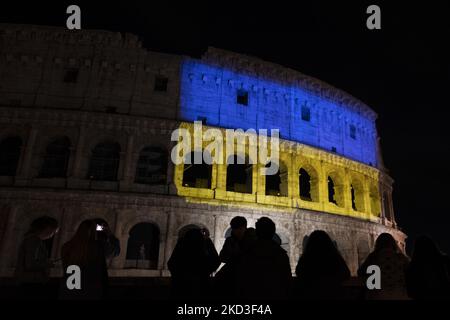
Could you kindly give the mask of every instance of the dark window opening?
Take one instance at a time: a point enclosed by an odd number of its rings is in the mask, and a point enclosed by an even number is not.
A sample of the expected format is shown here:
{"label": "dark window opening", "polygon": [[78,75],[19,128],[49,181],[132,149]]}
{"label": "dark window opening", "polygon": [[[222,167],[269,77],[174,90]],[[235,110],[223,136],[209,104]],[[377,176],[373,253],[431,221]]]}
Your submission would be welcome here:
{"label": "dark window opening", "polygon": [[336,147],[332,147],[331,150],[332,152],[336,153],[337,151]]}
{"label": "dark window opening", "polygon": [[117,111],[117,107],[107,106],[106,108],[105,106],[105,111],[108,113],[116,113]]}
{"label": "dark window opening", "polygon": [[198,116],[197,119],[197,121],[201,121],[202,125],[207,125],[207,117]]}
{"label": "dark window opening", "polygon": [[67,173],[68,164],[70,155],[70,142],[67,137],[63,137],[55,140],[48,145],[46,149],[46,152],[39,176],[45,178],[62,177],[66,177]]}
{"label": "dark window opening", "polygon": [[[287,170],[283,163],[280,163],[277,173],[273,175],[265,175],[265,191],[266,195],[277,196],[288,196],[288,175]],[[266,166],[268,169],[271,165],[270,161]]]}
{"label": "dark window opening", "polygon": [[88,178],[92,180],[107,181],[116,181],[119,167],[120,155],[120,145],[117,143],[100,143],[93,150],[89,168]]}
{"label": "dark window opening", "polygon": [[0,144],[0,176],[15,176],[17,171],[19,161],[21,153],[22,141],[20,137],[10,137],[3,140]]}
{"label": "dark window opening", "polygon": [[357,209],[356,203],[355,190],[353,187],[353,185],[351,185],[351,197],[352,205],[352,209],[356,211]]}
{"label": "dark window opening", "polygon": [[64,76],[64,82],[67,83],[76,83],[78,78],[79,70],[80,69],[72,68],[71,69],[67,69]]}
{"label": "dark window opening", "polygon": [[252,177],[253,165],[249,163],[248,157],[244,160],[234,155],[234,163],[232,164],[230,163],[232,158],[230,157],[227,162],[228,163],[227,168],[227,174],[226,179],[227,191],[237,192],[244,193],[252,193]]}
{"label": "dark window opening", "polygon": [[354,125],[350,125],[350,136],[352,139],[356,139],[356,127]]}
{"label": "dark window opening", "polygon": [[309,122],[311,118],[311,115],[310,108],[306,106],[302,106],[301,111],[301,116],[302,120],[307,121]]}
{"label": "dark window opening", "polygon": [[248,92],[244,90],[240,89],[237,92],[237,98],[236,100],[237,104],[245,105],[246,107],[248,104]]}
{"label": "dark window opening", "polygon": [[182,184],[184,187],[199,188],[211,189],[212,171],[212,165],[206,164],[203,159],[203,155],[201,151],[196,154],[199,159],[201,156],[201,163],[197,164],[194,163],[195,157],[196,152],[192,152],[185,158],[190,160],[190,164],[186,163],[188,161],[185,161],[183,173],[183,177]]}
{"label": "dark window opening", "polygon": [[150,269],[157,269],[158,267],[160,233],[158,227],[151,223],[139,223],[132,228],[129,233],[126,256],[127,264],[127,268]]}
{"label": "dark window opening", "polygon": [[337,202],[335,198],[335,188],[334,181],[330,178],[332,177],[328,177],[328,201],[337,205]]}
{"label": "dark window opening", "polygon": [[168,78],[166,77],[160,76],[156,76],[155,78],[154,87],[154,91],[161,92],[166,92],[167,90],[168,82]]}
{"label": "dark window opening", "polygon": [[300,196],[301,200],[312,201],[311,190],[311,177],[305,169],[301,168],[299,172],[299,180]]}
{"label": "dark window opening", "polygon": [[141,151],[137,165],[136,169],[135,182],[138,183],[153,185],[162,184],[166,184],[167,166],[167,161],[168,161],[166,152],[160,148],[154,147],[146,147]]}

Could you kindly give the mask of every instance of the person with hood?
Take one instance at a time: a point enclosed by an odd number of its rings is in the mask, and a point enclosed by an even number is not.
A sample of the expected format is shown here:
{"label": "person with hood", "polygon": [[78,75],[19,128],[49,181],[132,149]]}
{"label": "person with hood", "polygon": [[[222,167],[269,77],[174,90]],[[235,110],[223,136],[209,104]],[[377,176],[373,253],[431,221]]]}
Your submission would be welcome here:
{"label": "person with hood", "polygon": [[382,284],[381,289],[370,290],[366,290],[365,295],[366,299],[375,300],[402,300],[409,299],[406,290],[406,283],[405,274],[410,260],[401,251],[392,235],[383,232],[376,240],[374,251],[368,256],[358,270],[358,276],[364,280],[365,284],[369,275],[367,272],[367,268],[371,265],[375,265],[379,267],[381,271],[381,278]]}
{"label": "person with hood", "polygon": [[179,239],[171,256],[167,263],[171,274],[171,296],[175,299],[186,299],[207,298],[211,296],[212,287],[211,282],[211,274],[219,267],[220,263],[219,257],[206,229],[194,228],[187,231],[186,234]]}
{"label": "person with hood", "polygon": [[298,298],[315,299],[338,299],[343,297],[343,283],[350,278],[351,274],[345,262],[334,243],[326,232],[321,230],[315,230],[309,237],[303,253],[298,262],[296,269],[297,280],[296,289],[296,294]]}
{"label": "person with hood", "polygon": [[417,238],[415,242],[414,249],[411,261],[406,273],[407,290],[410,297],[414,299],[450,299],[450,279],[448,267],[448,257],[441,252],[433,240],[429,237],[424,235]]}

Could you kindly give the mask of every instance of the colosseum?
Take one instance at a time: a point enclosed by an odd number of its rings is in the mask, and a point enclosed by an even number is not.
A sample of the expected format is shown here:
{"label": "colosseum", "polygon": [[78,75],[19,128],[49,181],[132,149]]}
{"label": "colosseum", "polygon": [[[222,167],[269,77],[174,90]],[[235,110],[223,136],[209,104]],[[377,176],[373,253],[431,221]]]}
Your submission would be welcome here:
{"label": "colosseum", "polygon": [[[353,274],[373,247],[376,237],[383,232],[391,233],[403,249],[406,236],[399,230],[395,221],[392,202],[392,180],[383,164],[376,125],[377,114],[362,102],[342,91],[297,71],[253,57],[210,47],[200,59],[145,50],[136,35],[94,30],[69,31],[63,28],[26,25],[0,24],[0,278],[13,276],[20,241],[32,221],[45,214],[59,220],[60,230],[50,242],[51,258],[58,259],[61,247],[73,234],[79,224],[86,219],[99,218],[107,222],[121,242],[121,254],[110,261],[109,272],[111,277],[168,277],[167,263],[178,237],[189,228],[206,227],[216,247],[220,249],[228,233],[231,217],[238,215],[246,217],[251,227],[261,215],[275,220],[277,230],[276,240],[287,251],[293,270],[311,231],[320,229],[329,232]],[[280,165],[277,175],[265,176],[260,174],[260,164],[174,164],[170,155],[177,142],[170,139],[174,130],[181,127],[191,130],[195,121],[201,121],[203,129],[212,128],[222,131],[229,128],[280,129]],[[62,271],[56,267],[52,273],[57,277]]]}

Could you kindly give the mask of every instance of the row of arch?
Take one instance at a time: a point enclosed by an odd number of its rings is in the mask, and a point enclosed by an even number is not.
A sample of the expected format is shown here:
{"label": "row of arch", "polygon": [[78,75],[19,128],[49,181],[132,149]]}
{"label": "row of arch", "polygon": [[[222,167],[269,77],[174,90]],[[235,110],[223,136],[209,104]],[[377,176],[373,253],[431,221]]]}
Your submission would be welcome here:
{"label": "row of arch", "polygon": [[[350,190],[346,190],[342,177],[334,172],[330,172],[326,177],[327,181],[327,186],[328,202],[332,203],[339,207],[345,207],[345,192],[350,191],[352,210],[363,212],[367,211],[375,215],[380,215],[380,198],[377,185],[373,184],[369,187],[370,208],[366,208],[365,198],[364,182],[354,177],[350,184]],[[249,163],[248,159],[242,159],[235,155],[227,159],[226,184],[226,191],[252,194],[253,190],[253,165]],[[301,200],[312,202],[320,202],[319,198],[320,178],[318,172],[310,165],[304,165],[298,169],[298,176],[299,196]],[[200,188],[211,188],[212,174],[212,165],[204,163],[198,164],[184,164],[182,183],[183,187]],[[273,175],[265,175],[265,195],[283,197],[289,197],[288,169],[284,162],[280,161],[277,173]],[[192,163],[195,156],[193,151],[185,157],[191,159],[190,163]],[[270,166],[269,162],[266,167]]]}
{"label": "row of arch", "polygon": [[[88,171],[86,177],[88,179],[102,181],[116,181],[118,176],[121,148],[117,142],[101,142],[94,146],[90,155]],[[136,168],[135,182],[145,184],[162,184],[166,183],[167,168],[168,160],[166,151],[159,147],[147,146],[140,151],[139,157]],[[57,137],[50,141],[45,150],[42,163],[37,177],[42,178],[63,178],[67,177],[69,160],[73,154],[70,139],[64,136],[62,137]],[[21,156],[23,143],[21,138],[17,136],[13,136],[3,139],[0,143],[0,176],[16,176],[19,162]]]}
{"label": "row of arch", "polygon": [[[344,185],[342,177],[335,173],[331,173],[327,175],[327,186],[328,202],[334,204],[338,207],[345,207],[345,193],[350,192],[352,209],[361,212],[369,212],[375,215],[381,214],[380,197],[377,186],[373,184],[368,189],[369,202],[365,202],[365,193],[363,181],[353,178],[349,187]],[[121,156],[121,145],[116,142],[100,142],[93,147],[91,151],[87,170],[86,179],[100,181],[117,181]],[[135,183],[151,185],[158,185],[167,184],[167,173],[169,160],[167,150],[153,146],[145,146],[139,153],[134,178]],[[67,178],[69,159],[73,154],[70,139],[64,136],[53,138],[46,147],[37,177],[42,178]],[[226,190],[241,193],[253,193],[253,165],[247,160],[234,155],[234,159],[227,159],[226,184]],[[0,176],[15,176],[17,171],[22,151],[22,139],[17,136],[11,136],[0,141]],[[319,202],[319,188],[320,180],[318,172],[310,165],[299,167],[298,176],[299,196],[303,201]],[[185,187],[210,189],[212,180],[212,166],[202,162],[201,164],[185,164],[183,170],[182,185]],[[265,194],[271,196],[286,197],[291,196],[289,192],[288,173],[287,166],[281,161],[278,172],[274,175],[267,175],[265,179]],[[195,153],[193,152],[185,156],[191,159],[184,163],[194,163]],[[389,208],[385,208],[385,212],[389,212]]]}

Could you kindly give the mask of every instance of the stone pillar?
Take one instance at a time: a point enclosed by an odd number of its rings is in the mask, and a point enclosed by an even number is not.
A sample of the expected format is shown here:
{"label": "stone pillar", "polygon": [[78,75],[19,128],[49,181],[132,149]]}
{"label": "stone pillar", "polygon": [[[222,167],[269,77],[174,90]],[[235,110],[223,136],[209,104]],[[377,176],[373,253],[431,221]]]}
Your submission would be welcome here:
{"label": "stone pillar", "polygon": [[26,145],[23,151],[23,155],[20,169],[19,173],[16,178],[15,183],[16,186],[24,186],[28,184],[30,167],[33,154],[33,148],[36,142],[36,138],[39,130],[35,127],[31,127],[27,140]]}
{"label": "stone pillar", "polygon": [[[352,205],[352,200],[350,182],[349,175],[347,169],[346,169],[342,178],[341,184],[339,187],[343,197],[343,206],[344,208],[349,210],[353,210]],[[335,181],[335,189],[337,183]]]}
{"label": "stone pillar", "polygon": [[381,184],[380,187],[380,200],[381,204],[380,208],[381,216],[380,216],[382,224],[386,225],[386,220],[385,203],[386,199],[385,198],[385,194],[384,189]]}
{"label": "stone pillar", "polygon": [[214,245],[216,249],[216,250],[220,252],[221,247],[220,241],[222,236],[220,228],[220,223],[219,219],[221,219],[216,215],[214,215]]}
{"label": "stone pillar", "polygon": [[163,269],[166,270],[168,261],[172,253],[174,246],[172,243],[173,229],[173,224],[172,226],[174,219],[173,214],[174,213],[170,212],[167,214],[166,227],[166,232],[165,237],[166,235],[165,241],[164,256],[164,260]]}
{"label": "stone pillar", "polygon": [[390,212],[390,216],[391,222],[393,225],[393,227],[395,227],[397,226],[395,218],[393,204],[392,197],[392,193],[391,189],[388,193],[388,203]]}
{"label": "stone pillar", "polygon": [[[171,156],[171,149],[172,151],[171,147],[168,151],[167,155],[168,155],[167,159],[168,163],[166,172],[167,176],[166,180],[168,193],[173,194],[177,194],[177,190],[175,186],[175,165],[172,161]],[[213,182],[214,180],[214,176],[212,178]],[[215,186],[212,185],[213,190]],[[214,170],[213,173],[214,174]]]}
{"label": "stone pillar", "polygon": [[131,173],[134,152],[134,141],[135,139],[133,134],[129,134],[128,136],[127,145],[124,162],[123,169],[123,175],[121,180],[120,181],[120,191],[129,191],[133,182],[134,173],[132,171]]}
{"label": "stone pillar", "polygon": [[364,210],[368,217],[372,215],[371,199],[370,188],[367,182],[363,182],[363,192],[364,200],[363,198],[364,204]]}
{"label": "stone pillar", "polygon": [[86,131],[85,127],[80,127],[80,129],[76,148],[75,152],[75,156],[71,176],[76,178],[85,178],[83,177],[82,177],[81,168],[84,147],[85,143],[85,139]]}
{"label": "stone pillar", "polygon": [[321,159],[320,164],[320,172],[318,172],[318,176],[319,182],[318,180],[319,196],[319,201],[321,204],[322,210],[324,210],[326,206],[324,205],[329,203],[328,202],[328,176],[324,169],[323,162]]}

